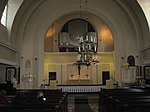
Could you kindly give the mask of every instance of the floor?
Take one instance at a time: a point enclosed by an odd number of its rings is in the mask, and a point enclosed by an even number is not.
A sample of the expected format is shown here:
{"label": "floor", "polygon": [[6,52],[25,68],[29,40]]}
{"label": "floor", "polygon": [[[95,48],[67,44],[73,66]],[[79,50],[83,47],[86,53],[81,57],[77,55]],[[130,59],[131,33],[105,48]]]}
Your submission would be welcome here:
{"label": "floor", "polygon": [[97,94],[72,94],[68,95],[68,112],[99,112],[99,95]]}

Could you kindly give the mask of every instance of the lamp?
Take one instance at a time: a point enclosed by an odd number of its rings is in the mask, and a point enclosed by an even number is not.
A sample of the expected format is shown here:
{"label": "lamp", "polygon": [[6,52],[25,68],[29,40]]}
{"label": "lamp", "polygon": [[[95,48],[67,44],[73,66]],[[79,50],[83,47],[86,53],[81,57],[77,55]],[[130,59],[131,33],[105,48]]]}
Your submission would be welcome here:
{"label": "lamp", "polygon": [[[78,52],[77,60],[76,64],[79,65],[84,65],[89,66],[91,65],[99,62],[97,59],[97,54],[96,56],[97,52],[97,46],[98,48],[97,42],[97,38],[94,36],[92,36],[88,35],[88,23],[87,18],[88,20],[87,11],[87,3],[88,1],[87,0],[85,1],[86,5],[86,26],[85,24],[86,28],[86,32],[83,36],[79,37],[79,41]],[[80,1],[80,10],[81,12],[81,0]],[[81,15],[78,16],[81,17]],[[82,13],[78,13],[80,14]]]}

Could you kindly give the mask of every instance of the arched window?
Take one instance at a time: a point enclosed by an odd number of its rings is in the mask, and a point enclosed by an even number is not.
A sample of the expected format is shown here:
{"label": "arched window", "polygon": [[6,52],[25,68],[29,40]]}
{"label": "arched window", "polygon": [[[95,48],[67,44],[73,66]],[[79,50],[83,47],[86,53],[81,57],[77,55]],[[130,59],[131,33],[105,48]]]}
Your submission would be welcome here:
{"label": "arched window", "polygon": [[2,23],[5,27],[6,25],[7,13],[7,5],[6,5],[2,15],[1,21],[1,25]]}

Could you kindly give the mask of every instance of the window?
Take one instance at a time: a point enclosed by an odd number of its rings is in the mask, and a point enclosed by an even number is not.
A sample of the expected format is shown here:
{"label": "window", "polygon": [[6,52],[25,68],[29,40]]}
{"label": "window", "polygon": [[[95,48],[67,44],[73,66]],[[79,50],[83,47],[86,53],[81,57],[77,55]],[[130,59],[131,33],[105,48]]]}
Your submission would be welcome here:
{"label": "window", "polygon": [[1,21],[1,25],[2,23],[5,27],[6,26],[6,22],[7,10],[7,5],[6,5],[2,15]]}

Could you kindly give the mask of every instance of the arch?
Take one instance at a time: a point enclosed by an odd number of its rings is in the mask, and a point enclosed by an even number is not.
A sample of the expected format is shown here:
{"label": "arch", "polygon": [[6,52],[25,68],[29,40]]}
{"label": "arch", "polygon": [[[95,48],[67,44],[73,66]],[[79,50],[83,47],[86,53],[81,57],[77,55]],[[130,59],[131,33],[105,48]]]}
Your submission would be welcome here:
{"label": "arch", "polygon": [[[106,51],[109,52],[114,51],[114,44],[112,31],[110,31],[110,28],[105,21],[104,21],[99,17],[90,12],[88,12],[87,15],[88,15],[88,19],[87,21],[92,25],[94,30],[92,30],[96,32],[97,41],[98,45],[101,45],[98,48],[98,52],[102,52]],[[58,52],[59,50],[60,49],[55,49],[55,51],[53,50],[53,46],[52,45],[50,50],[50,48],[45,48],[48,46],[50,47],[51,42],[50,41],[54,41],[55,39],[57,43],[60,40],[56,37],[58,36],[53,33],[55,32],[60,33],[64,25],[68,22],[72,20],[79,19],[77,16],[78,13],[76,12],[70,12],[72,13],[67,13],[63,15],[55,21],[52,24],[48,29],[46,35],[45,39],[45,43],[48,45],[44,46],[45,51],[50,52],[54,51],[54,52]],[[85,13],[82,12],[82,18],[80,18],[84,21],[87,20],[83,17],[85,17]],[[60,46],[58,45],[56,44],[56,46]],[[105,35],[108,34],[110,35]],[[49,45],[48,43],[49,42]],[[77,44],[76,45],[77,47]]]}
{"label": "arch", "polygon": [[91,38],[91,36],[96,38],[96,40],[98,40],[97,37],[94,27],[86,20],[78,18],[79,19],[72,19],[65,23],[61,30],[61,32],[59,32],[58,41],[58,45],[60,53],[61,52],[77,52],[77,51],[79,44],[79,40],[82,35],[84,37],[85,34],[88,34]]}
{"label": "arch", "polygon": [[[43,65],[44,59],[43,61],[44,48],[43,50],[44,43],[44,39],[46,32],[50,25],[52,25],[56,20],[60,18],[66,14],[71,13],[75,11],[77,11],[78,4],[76,0],[66,0],[66,2],[42,0],[36,1],[33,0],[29,1],[25,1],[22,5],[16,17],[13,26],[14,24],[12,31],[12,40],[19,43],[17,47],[24,56],[25,54],[25,58],[29,58],[34,59],[35,56],[37,56],[39,60],[35,62],[33,60],[33,67],[31,71],[37,74],[43,74]],[[120,67],[121,67],[120,62],[120,54],[125,56],[132,53],[133,52],[134,54],[138,54],[138,52],[143,43],[138,43],[143,40],[142,39],[142,38],[146,38],[146,35],[144,35],[144,27],[142,31],[141,28],[141,24],[139,24],[139,21],[136,17],[136,13],[132,11],[130,6],[129,6],[123,1],[105,0],[105,2],[101,0],[93,0],[95,1],[90,0],[89,3],[88,12],[93,14],[102,19],[107,25],[111,30],[112,34],[114,38],[114,45],[115,63],[117,63],[117,65],[115,65],[116,70],[115,71],[119,81]],[[92,18],[90,22],[93,25],[96,19]],[[64,25],[62,23],[57,31],[60,31],[61,27]],[[140,21],[142,23],[146,23],[146,21]],[[23,17],[22,12],[26,13]],[[57,10],[56,9],[55,11],[56,7],[60,7]],[[25,5],[28,9],[27,9],[23,6]],[[135,2],[134,0],[135,4],[137,4],[136,0]],[[40,77],[39,75],[39,81],[40,79],[41,75]],[[65,21],[70,18],[67,18]],[[43,19],[44,17],[44,21],[42,21]],[[139,6],[134,5],[137,7]],[[144,18],[143,15],[142,18]],[[146,25],[145,28],[147,28]],[[130,47],[130,49],[127,48]]]}
{"label": "arch", "polygon": [[[65,28],[69,28],[67,27],[70,22],[71,25],[72,22],[76,22],[78,24],[76,25],[75,26],[79,25],[77,26],[80,27],[80,22],[84,24],[84,28],[85,26],[86,28],[85,23],[86,25],[87,24],[88,30],[87,28],[88,32],[95,32],[95,29],[90,22],[86,21],[88,20],[80,19],[81,18],[77,19],[76,18],[74,19],[69,20],[67,23],[66,22],[62,28],[61,32],[69,32],[65,30],[68,30]],[[86,22],[87,22],[87,23],[86,23]]]}

